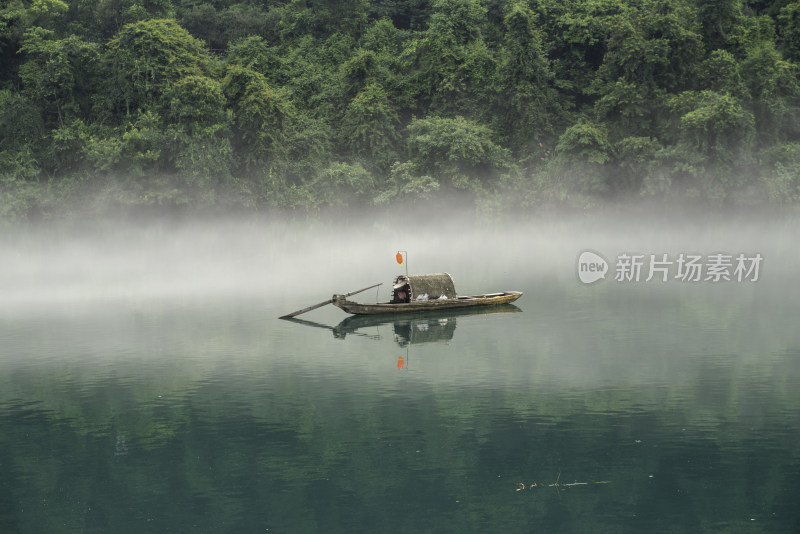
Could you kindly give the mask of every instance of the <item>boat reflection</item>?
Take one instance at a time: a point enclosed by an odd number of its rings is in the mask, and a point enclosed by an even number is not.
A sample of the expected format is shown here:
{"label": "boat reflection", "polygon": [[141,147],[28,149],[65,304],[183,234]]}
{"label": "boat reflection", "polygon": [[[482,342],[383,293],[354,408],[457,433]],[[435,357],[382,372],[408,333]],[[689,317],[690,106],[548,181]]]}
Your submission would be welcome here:
{"label": "boat reflection", "polygon": [[334,336],[342,340],[348,335],[367,331],[385,325],[391,325],[393,333],[393,339],[400,347],[405,347],[411,344],[434,343],[446,343],[452,339],[456,328],[456,316],[450,316],[438,314],[420,317],[417,313],[407,317],[395,317],[376,322],[374,316],[358,316],[348,317],[333,329]]}
{"label": "boat reflection", "polygon": [[349,316],[333,327],[310,321],[293,318],[287,320],[295,323],[332,330],[335,339],[344,339],[349,335],[366,337],[378,340],[383,339],[381,335],[382,327],[390,325],[392,329],[393,339],[400,347],[406,347],[413,344],[436,343],[447,343],[453,338],[456,327],[457,318],[476,315],[484,315],[500,313],[513,313],[522,311],[514,304],[505,304],[491,307],[456,310],[444,310],[435,312],[381,315],[357,315]]}

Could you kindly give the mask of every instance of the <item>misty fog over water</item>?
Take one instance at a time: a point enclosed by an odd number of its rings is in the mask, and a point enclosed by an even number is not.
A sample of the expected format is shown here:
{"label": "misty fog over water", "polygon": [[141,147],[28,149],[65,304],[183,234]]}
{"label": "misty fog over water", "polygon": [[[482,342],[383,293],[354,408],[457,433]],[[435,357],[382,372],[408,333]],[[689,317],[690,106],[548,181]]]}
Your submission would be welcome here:
{"label": "misty fog over water", "polygon": [[[291,301],[352,290],[383,281],[380,298],[386,297],[392,277],[408,268],[410,273],[450,272],[462,295],[559,280],[567,291],[592,290],[573,283],[577,255],[585,249],[601,252],[612,264],[618,253],[651,255],[760,253],[764,257],[760,285],[782,285],[781,292],[792,292],[791,276],[800,261],[800,252],[793,242],[800,229],[800,217],[788,215],[773,217],[744,217],[732,214],[650,217],[639,215],[577,215],[525,220],[480,221],[473,218],[438,214],[433,218],[401,217],[342,223],[335,221],[290,221],[260,217],[234,217],[205,220],[155,220],[127,223],[112,221],[5,229],[0,237],[3,261],[0,265],[0,306],[7,307],[112,300],[210,296],[253,297]],[[397,266],[394,257],[397,250],[407,251],[408,266]],[[719,291],[743,292],[742,286],[721,283]],[[627,285],[642,289],[659,286],[654,282]],[[678,283],[659,284],[673,289]]]}
{"label": "misty fog over water", "polygon": [[[520,222],[446,218],[434,220],[408,219],[365,220],[357,223],[272,220],[265,218],[232,218],[205,220],[150,221],[134,225],[108,221],[77,227],[38,227],[3,236],[4,261],[0,267],[0,313],[7,325],[24,324],[34,333],[40,317],[65,315],[92,322],[123,318],[156,309],[167,316],[246,306],[253,314],[248,323],[260,324],[279,339],[310,335],[305,328],[277,320],[278,316],[328,299],[332,294],[353,291],[379,282],[384,285],[352,297],[361,302],[387,301],[393,277],[406,271],[394,261],[397,250],[406,251],[409,273],[450,272],[460,295],[517,289],[526,293],[516,304],[523,310],[520,327],[511,342],[525,347],[528,337],[557,344],[548,371],[568,383],[580,376],[610,377],[619,371],[597,363],[595,350],[614,355],[623,346],[656,356],[680,341],[683,355],[714,350],[708,328],[756,361],[765,335],[781,346],[800,345],[797,332],[774,320],[795,316],[800,292],[796,281],[800,252],[793,242],[800,225],[798,217],[756,218],[700,215],[695,220],[684,218],[582,215]],[[616,282],[613,267],[617,254],[667,255],[674,260],[680,253],[706,255],[720,253],[762,255],[758,281],[676,281],[674,265],[668,281],[646,280],[646,265],[639,281]],[[588,249],[602,254],[610,263],[606,278],[587,286],[578,280],[576,262],[580,252]],[[329,305],[299,317],[333,326],[346,316],[341,310]],[[678,321],[680,326],[669,329],[660,322]],[[201,337],[211,329],[208,325],[196,327]],[[576,329],[583,330],[578,338],[569,334]],[[563,336],[538,335],[563,331]],[[591,350],[581,348],[587,339]]]}
{"label": "misty fog over water", "polygon": [[[800,336],[797,319],[800,217],[698,214],[694,217],[627,213],[493,220],[447,217],[371,217],[346,223],[324,218],[299,221],[253,217],[47,224],[2,231],[0,274],[0,470],[5,470],[0,496],[0,531],[129,532],[162,532],[167,530],[315,532],[552,530],[557,531],[790,531],[800,520],[795,508],[800,468],[796,445],[800,430]],[[353,297],[363,302],[387,299],[393,277],[406,271],[394,261],[397,250],[406,251],[409,273],[450,272],[460,295],[505,290],[525,291],[515,308],[504,312],[350,322],[342,311],[330,305],[300,316],[306,323],[281,321],[281,315],[381,281],[384,285]],[[614,271],[620,254],[677,258],[682,254],[763,257],[757,280],[685,282],[675,278],[674,264],[668,281],[616,281]],[[587,285],[578,279],[578,256],[589,249],[610,263],[606,278]],[[560,482],[609,482],[601,485],[541,488]],[[400,494],[406,507],[392,506]]]}
{"label": "misty fog over water", "polygon": [[[384,285],[352,297],[361,302],[387,301],[393,277],[409,268],[410,273],[450,272],[460,295],[519,289],[526,294],[516,303],[523,312],[518,329],[509,342],[524,348],[532,335],[535,343],[556,343],[547,371],[568,383],[580,376],[611,377],[620,370],[597,363],[595,350],[614,356],[622,346],[655,357],[680,342],[683,355],[719,350],[712,345],[723,340],[756,361],[766,337],[780,347],[800,345],[796,329],[787,329],[782,321],[796,315],[800,291],[796,280],[800,251],[793,243],[800,225],[798,217],[752,218],[717,215],[675,220],[664,217],[578,215],[516,222],[445,218],[434,220],[408,219],[365,220],[357,223],[272,220],[265,218],[230,218],[206,220],[157,220],[135,224],[100,222],[91,225],[30,228],[2,237],[3,262],[0,268],[0,315],[8,326],[17,325],[34,335],[41,317],[65,316],[98,324],[115,317],[120,321],[157,309],[166,316],[189,316],[197,310],[209,310],[196,329],[201,336],[226,322],[224,313],[213,327],[206,323],[222,311],[246,305],[250,325],[260,324],[278,340],[310,335],[306,328],[276,320],[281,315],[379,282]],[[638,282],[614,280],[615,257],[622,253],[676,257],[681,254],[760,254],[763,258],[757,281],[686,282],[675,279],[674,264],[666,283],[656,279],[646,283],[647,265]],[[576,261],[582,250],[597,251],[609,261],[607,278],[589,285],[579,282]],[[333,326],[345,317],[343,311],[329,305],[299,317]],[[398,249],[407,252],[407,265],[399,266],[394,259]],[[304,362],[304,355],[294,355],[293,362]],[[678,321],[672,329],[660,323]],[[710,342],[709,328],[719,340]],[[514,369],[518,360],[506,362]]]}

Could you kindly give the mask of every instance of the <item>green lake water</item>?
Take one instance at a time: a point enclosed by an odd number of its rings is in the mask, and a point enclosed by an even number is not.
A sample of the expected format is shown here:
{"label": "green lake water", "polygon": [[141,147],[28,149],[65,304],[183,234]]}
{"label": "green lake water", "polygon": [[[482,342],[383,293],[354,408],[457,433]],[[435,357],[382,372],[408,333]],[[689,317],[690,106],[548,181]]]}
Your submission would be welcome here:
{"label": "green lake water", "polygon": [[[800,532],[800,317],[796,219],[646,226],[578,219],[565,222],[530,222],[512,231],[496,225],[400,235],[390,223],[361,225],[358,240],[335,240],[342,232],[311,225],[300,230],[265,221],[177,228],[164,224],[135,229],[89,228],[76,233],[19,232],[2,240],[0,331],[0,533],[155,532]],[[277,316],[379,281],[385,285],[357,296],[365,302],[385,298],[392,275],[405,270],[393,262],[396,250],[408,250],[411,272],[450,271],[461,294],[514,289],[526,292],[514,306],[482,313],[353,320],[331,305],[287,322]],[[613,265],[618,253],[763,255],[759,281],[616,282],[613,275],[588,286],[578,281],[576,259],[584,248],[599,252]]]}

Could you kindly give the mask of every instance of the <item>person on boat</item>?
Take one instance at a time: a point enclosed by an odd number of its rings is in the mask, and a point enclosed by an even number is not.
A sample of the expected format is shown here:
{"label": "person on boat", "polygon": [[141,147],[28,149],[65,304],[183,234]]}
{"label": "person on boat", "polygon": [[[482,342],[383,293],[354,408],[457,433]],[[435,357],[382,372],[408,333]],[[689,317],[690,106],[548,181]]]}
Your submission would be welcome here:
{"label": "person on boat", "polygon": [[405,303],[410,302],[410,287],[408,283],[399,283],[394,286],[393,291],[393,303]]}
{"label": "person on boat", "polygon": [[398,289],[395,293],[394,297],[393,302],[398,303],[403,303],[408,302],[408,294],[406,290],[402,289]]}

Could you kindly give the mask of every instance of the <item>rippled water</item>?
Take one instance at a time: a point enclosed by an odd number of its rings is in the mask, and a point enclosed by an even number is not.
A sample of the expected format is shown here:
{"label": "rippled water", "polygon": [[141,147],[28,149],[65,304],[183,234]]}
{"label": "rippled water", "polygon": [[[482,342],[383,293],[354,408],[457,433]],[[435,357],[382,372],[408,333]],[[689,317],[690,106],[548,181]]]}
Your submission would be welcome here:
{"label": "rippled water", "polygon": [[[531,250],[494,246],[491,232],[435,243],[412,242],[420,270],[437,270],[431,249],[445,259],[462,293],[519,288],[526,293],[515,305],[492,312],[356,321],[330,306],[300,317],[304,322],[279,321],[276,316],[321,301],[328,293],[363,287],[397,266],[342,268],[353,252],[369,257],[386,237],[389,262],[397,248],[384,228],[367,229],[368,239],[343,251],[309,251],[307,237],[242,232],[205,239],[205,254],[180,262],[184,249],[162,244],[166,236],[188,237],[165,229],[137,236],[135,255],[121,245],[89,261],[57,263],[71,251],[95,248],[63,237],[37,247],[6,241],[6,251],[18,259],[0,283],[12,297],[0,310],[0,532],[484,532],[545,530],[555,532],[788,532],[800,530],[800,392],[800,340],[795,272],[798,255],[789,244],[794,221],[738,232],[735,241],[722,231],[695,236],[652,229],[635,235],[640,252],[763,252],[763,278],[754,284],[620,284],[609,280],[585,287],[576,280],[574,261],[582,247],[613,255],[631,245],[616,234],[581,234],[590,224],[527,226],[517,236]],[[274,271],[276,264],[323,275],[301,279]],[[254,283],[262,272],[280,281]],[[475,256],[474,246],[494,253]],[[105,275],[90,267],[100,261]]]}

